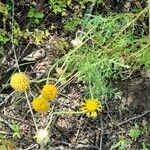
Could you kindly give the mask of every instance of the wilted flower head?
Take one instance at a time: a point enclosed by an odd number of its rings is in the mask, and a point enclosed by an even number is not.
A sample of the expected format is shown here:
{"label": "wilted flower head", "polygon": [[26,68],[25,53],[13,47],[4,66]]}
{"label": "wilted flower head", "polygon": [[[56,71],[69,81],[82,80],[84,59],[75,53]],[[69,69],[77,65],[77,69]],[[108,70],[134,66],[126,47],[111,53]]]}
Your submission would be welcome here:
{"label": "wilted flower head", "polygon": [[38,144],[45,143],[47,142],[49,138],[48,135],[48,131],[45,129],[41,129],[39,130],[38,130],[35,136],[35,138]]}
{"label": "wilted flower head", "polygon": [[34,98],[34,100],[32,102],[32,106],[35,110],[35,111],[43,113],[41,112],[47,112],[49,108],[49,104],[47,100],[42,97],[38,97]]}
{"label": "wilted flower head", "polygon": [[58,90],[56,86],[52,84],[46,84],[45,86],[44,84],[43,90],[42,88],[41,93],[42,97],[46,99],[47,100],[51,100],[55,99],[58,93]]}
{"label": "wilted flower head", "polygon": [[101,102],[97,99],[85,99],[85,102],[82,102],[81,105],[81,109],[84,114],[85,112],[87,116],[90,117],[97,117],[98,112],[102,112],[102,106]]}
{"label": "wilted flower head", "polygon": [[19,72],[17,73],[16,73],[11,76],[10,83],[11,87],[17,91],[21,93],[26,91],[29,87],[29,80],[28,76],[24,73],[23,72]]}
{"label": "wilted flower head", "polygon": [[82,44],[82,40],[81,40],[78,38],[75,39],[71,41],[71,42],[74,47],[76,47]]}

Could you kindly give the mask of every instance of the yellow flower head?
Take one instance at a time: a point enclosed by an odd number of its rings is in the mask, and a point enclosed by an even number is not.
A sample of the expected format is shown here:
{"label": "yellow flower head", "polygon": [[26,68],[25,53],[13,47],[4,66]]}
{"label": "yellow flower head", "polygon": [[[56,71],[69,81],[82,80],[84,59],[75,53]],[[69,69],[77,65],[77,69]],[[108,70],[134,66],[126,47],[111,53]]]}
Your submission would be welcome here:
{"label": "yellow flower head", "polygon": [[46,99],[47,100],[52,100],[56,98],[58,91],[55,85],[50,84],[46,84],[41,91],[41,93],[42,97]]}
{"label": "yellow flower head", "polygon": [[16,73],[11,76],[10,83],[11,87],[15,89],[17,91],[21,93],[26,91],[29,87],[29,78],[28,77],[25,73],[21,72],[17,72],[19,73]]}
{"label": "yellow flower head", "polygon": [[45,129],[41,129],[39,130],[38,130],[35,136],[36,140],[38,144],[46,143],[47,142],[49,138],[48,135],[48,131]]}
{"label": "yellow flower head", "polygon": [[49,108],[49,104],[47,100],[42,97],[39,97],[35,98],[32,102],[32,107],[38,112],[47,112]]}
{"label": "yellow flower head", "polygon": [[81,109],[84,114],[85,112],[87,116],[90,117],[97,117],[98,112],[102,112],[102,106],[101,102],[97,99],[85,99],[85,102],[82,102],[81,105]]}

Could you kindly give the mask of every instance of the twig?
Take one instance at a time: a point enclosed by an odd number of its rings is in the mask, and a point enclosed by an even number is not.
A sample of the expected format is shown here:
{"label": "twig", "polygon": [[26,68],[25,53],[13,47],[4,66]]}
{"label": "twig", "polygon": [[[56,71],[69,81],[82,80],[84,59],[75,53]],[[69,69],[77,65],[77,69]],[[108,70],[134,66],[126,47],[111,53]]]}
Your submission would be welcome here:
{"label": "twig", "polygon": [[74,143],[77,143],[77,140],[79,136],[79,134],[81,131],[82,119],[81,121],[82,117],[80,120],[78,129],[76,133],[75,140],[74,138]]}
{"label": "twig", "polygon": [[0,134],[8,135],[12,135],[12,134],[4,131],[0,131]]}
{"label": "twig", "polygon": [[[39,83],[47,81],[47,78],[43,78],[45,79],[37,80],[31,80],[30,83]],[[55,78],[48,78],[49,81],[57,81],[57,79]]]}
{"label": "twig", "polygon": [[14,40],[14,35],[13,31],[14,19],[14,0],[12,0],[12,37],[11,35],[12,48],[14,54],[16,66],[20,72],[17,56],[15,51]]}
{"label": "twig", "polygon": [[31,150],[37,146],[39,144],[32,144],[27,148],[24,150]]}
{"label": "twig", "polygon": [[16,120],[17,121],[28,125],[34,127],[34,125],[27,121],[25,121],[21,119],[11,116],[7,115],[4,115],[4,117],[9,118],[13,120]]}
{"label": "twig", "polygon": [[91,149],[95,149],[99,150],[100,149],[96,146],[92,145],[88,145],[78,144],[76,147],[76,149],[85,149],[83,148]]}
{"label": "twig", "polygon": [[28,98],[27,92],[25,92],[26,99],[29,107],[32,118],[36,129],[37,132],[38,130],[38,129],[34,116],[31,106],[31,105]]}
{"label": "twig", "polygon": [[117,127],[127,123],[134,120],[138,119],[144,116],[149,113],[150,113],[150,111],[147,111],[143,113],[144,114],[138,115],[136,116],[128,119],[124,121],[117,124]]}
{"label": "twig", "polygon": [[60,94],[62,90],[67,86],[69,85],[67,84],[69,84],[75,79],[75,75],[72,75],[66,82],[58,87],[59,91]]}
{"label": "twig", "polygon": [[[1,104],[0,102],[0,107],[4,104],[6,104],[8,100],[11,96],[14,96],[12,95],[16,92],[14,91],[9,94],[10,95],[5,96],[5,98],[2,102]],[[0,96],[1,98],[1,94]]]}
{"label": "twig", "polygon": [[23,55],[28,48],[31,43],[31,40],[30,40],[27,45],[22,52],[18,59],[19,61]]}

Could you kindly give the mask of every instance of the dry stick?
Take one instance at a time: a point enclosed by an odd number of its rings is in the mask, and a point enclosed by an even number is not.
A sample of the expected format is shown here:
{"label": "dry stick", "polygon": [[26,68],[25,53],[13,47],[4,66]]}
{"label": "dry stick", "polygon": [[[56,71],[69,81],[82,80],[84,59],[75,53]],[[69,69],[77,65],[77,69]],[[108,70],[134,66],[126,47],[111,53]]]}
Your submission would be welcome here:
{"label": "dry stick", "polygon": [[32,118],[36,129],[37,132],[38,130],[38,129],[34,116],[31,106],[31,105],[28,98],[27,92],[25,92],[26,99],[29,107]]}
{"label": "dry stick", "polygon": [[99,148],[98,147],[94,145],[89,145],[79,144],[74,148],[77,149],[84,149],[85,148],[90,149],[94,149],[99,150]]}
{"label": "dry stick", "polygon": [[0,131],[0,134],[9,135],[10,135],[12,134],[4,131]]}
{"label": "dry stick", "polygon": [[101,117],[101,131],[100,142],[100,146],[99,150],[102,150],[103,137],[103,132],[104,132],[102,119]]}
{"label": "dry stick", "polygon": [[144,116],[149,113],[150,113],[150,111],[147,111],[143,113],[144,114],[138,115],[136,116],[128,119],[124,121],[119,123],[117,126],[117,127],[127,123],[134,120],[138,119]]}
{"label": "dry stick", "polygon": [[59,59],[57,62],[56,60],[56,64],[55,62],[52,67],[51,66],[48,72],[46,80],[46,84],[50,83],[49,82],[50,76],[51,71],[55,68],[60,61]]}
{"label": "dry stick", "polygon": [[59,112],[53,112],[52,115],[51,115],[46,127],[45,128],[47,131],[52,122],[54,116],[56,115],[56,116],[64,114],[67,115],[79,114],[83,114],[83,112],[79,111],[63,111]]}
{"label": "dry stick", "polygon": [[22,52],[23,53],[19,56],[18,60],[20,60],[23,55],[31,43],[31,40],[30,40],[27,45]]}
{"label": "dry stick", "polygon": [[11,35],[12,48],[14,54],[16,66],[20,72],[17,56],[15,51],[14,40],[13,28],[14,22],[14,0],[12,0],[12,37]]}
{"label": "dry stick", "polygon": [[60,94],[62,90],[75,79],[75,75],[72,76],[63,84],[58,87],[59,91]]}
{"label": "dry stick", "polygon": [[12,116],[6,115],[3,116],[6,118],[7,118],[18,121],[19,122],[26,124],[33,127],[35,126],[29,122],[23,120]]}
{"label": "dry stick", "polygon": [[16,92],[14,91],[12,92],[8,95],[7,95],[3,101],[2,102],[1,104],[0,102],[0,108],[3,104],[7,103],[8,99],[13,96],[13,94]]}
{"label": "dry stick", "polygon": [[31,150],[35,148],[38,144],[31,144],[30,146],[25,149],[26,150]]}
{"label": "dry stick", "polygon": [[82,117],[79,122],[79,126],[74,140],[74,144],[77,143],[77,140],[81,131],[82,119]]}

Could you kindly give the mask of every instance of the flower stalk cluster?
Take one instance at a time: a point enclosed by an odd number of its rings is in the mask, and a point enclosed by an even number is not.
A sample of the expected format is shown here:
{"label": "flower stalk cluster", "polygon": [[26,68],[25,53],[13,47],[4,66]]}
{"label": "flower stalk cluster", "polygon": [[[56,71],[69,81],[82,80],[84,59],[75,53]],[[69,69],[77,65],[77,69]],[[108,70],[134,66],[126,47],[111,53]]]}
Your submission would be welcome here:
{"label": "flower stalk cluster", "polygon": [[[97,118],[98,114],[102,112],[102,106],[101,102],[97,99],[90,98],[88,99],[83,99],[85,100],[81,102],[81,111],[72,111],[56,112],[52,112],[51,117],[50,117],[46,127],[43,129],[37,130],[36,136],[35,136],[37,143],[42,144],[40,143],[44,143],[44,141],[47,141],[48,137],[48,129],[52,122],[53,116],[58,115],[66,114],[67,115],[71,115],[76,114],[74,115],[81,114],[86,114],[87,117]],[[32,109],[32,107],[33,108],[36,112],[43,113],[48,111],[50,107],[50,102],[57,98],[58,92],[58,90],[56,86],[52,84],[48,83],[46,83],[41,90],[39,96],[34,98],[31,104],[32,106],[33,107],[30,106],[32,117],[34,117],[33,114]],[[28,76],[24,73],[23,72],[19,72],[12,75],[10,80],[10,84],[13,89],[18,92],[21,93],[25,92],[27,96],[27,92],[26,92],[29,88],[30,81]]]}

